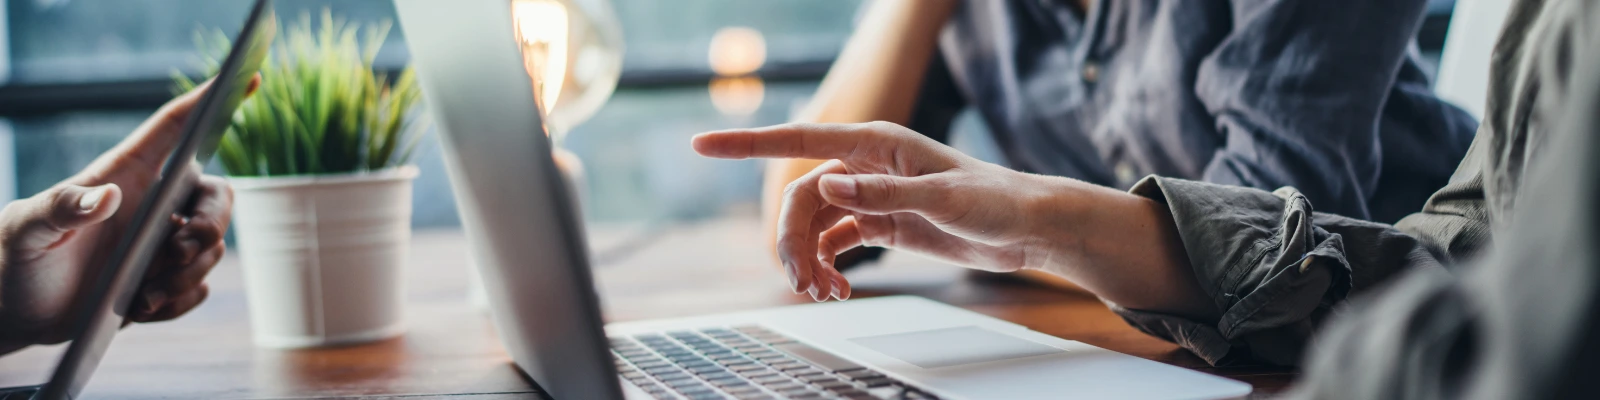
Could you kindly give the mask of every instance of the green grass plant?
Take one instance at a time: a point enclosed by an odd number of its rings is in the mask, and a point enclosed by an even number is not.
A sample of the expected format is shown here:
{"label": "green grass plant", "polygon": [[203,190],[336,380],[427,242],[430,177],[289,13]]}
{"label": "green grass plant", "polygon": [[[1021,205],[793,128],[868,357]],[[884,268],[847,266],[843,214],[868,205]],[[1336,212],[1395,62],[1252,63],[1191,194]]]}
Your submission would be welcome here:
{"label": "green grass plant", "polygon": [[[384,22],[366,26],[336,18],[326,9],[316,30],[309,14],[303,14],[296,25],[279,31],[287,33],[274,42],[271,56],[261,69],[262,82],[256,93],[241,104],[219,144],[216,157],[228,175],[250,177],[334,174],[381,170],[407,164],[425,128],[424,113],[419,112],[421,95],[413,70],[407,66],[394,79],[372,67],[375,58],[393,23]],[[195,40],[202,56],[198,67],[208,76],[215,74],[231,43],[220,30],[196,32]],[[181,93],[192,89],[198,84],[183,73],[174,72],[175,90]]]}

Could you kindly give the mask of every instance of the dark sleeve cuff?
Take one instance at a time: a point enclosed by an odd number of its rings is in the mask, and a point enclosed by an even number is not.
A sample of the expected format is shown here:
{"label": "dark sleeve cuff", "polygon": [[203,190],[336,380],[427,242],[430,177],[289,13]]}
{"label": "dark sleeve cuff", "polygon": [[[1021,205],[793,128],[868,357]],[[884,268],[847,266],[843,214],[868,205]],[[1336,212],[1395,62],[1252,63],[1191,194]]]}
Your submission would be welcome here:
{"label": "dark sleeve cuff", "polygon": [[1314,328],[1335,304],[1343,300],[1350,288],[1350,268],[1346,260],[1342,236],[1320,229],[1313,220],[1334,216],[1314,216],[1309,199],[1289,187],[1271,193],[1260,190],[1151,176],[1132,187],[1131,193],[1159,201],[1169,207],[1200,286],[1222,314],[1218,321],[1198,321],[1167,314],[1111,306],[1112,310],[1138,329],[1184,347],[1214,365],[1256,362],[1296,366]]}

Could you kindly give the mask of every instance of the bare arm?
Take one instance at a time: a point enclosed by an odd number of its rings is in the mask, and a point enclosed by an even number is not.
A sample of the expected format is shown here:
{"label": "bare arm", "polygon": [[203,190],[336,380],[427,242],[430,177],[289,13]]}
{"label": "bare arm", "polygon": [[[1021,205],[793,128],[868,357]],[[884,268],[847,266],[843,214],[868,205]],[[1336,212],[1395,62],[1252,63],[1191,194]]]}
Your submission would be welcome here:
{"label": "bare arm", "polygon": [[[938,33],[956,5],[956,0],[875,0],[869,4],[861,23],[824,79],[813,99],[797,118],[798,122],[824,122],[837,123],[864,122],[880,120],[905,125],[909,120],[930,58],[936,49]],[[778,159],[768,161],[763,188],[763,216],[769,235],[776,235],[776,223],[785,186],[819,166],[824,160],[798,159]]]}
{"label": "bare arm", "polygon": [[795,189],[784,194],[784,208],[779,221],[779,252],[796,290],[809,292],[815,300],[849,298],[849,283],[831,267],[838,252],[863,244],[906,250],[963,266],[992,271],[1042,270],[1066,277],[1105,299],[1129,307],[1212,321],[1218,313],[1197,281],[1171,215],[1157,201],[1067,178],[1027,174],[976,160],[920,134],[889,122],[857,124],[793,124],[764,128],[705,133],[695,137],[693,145],[701,155],[720,158],[800,158],[833,159],[799,179]]}

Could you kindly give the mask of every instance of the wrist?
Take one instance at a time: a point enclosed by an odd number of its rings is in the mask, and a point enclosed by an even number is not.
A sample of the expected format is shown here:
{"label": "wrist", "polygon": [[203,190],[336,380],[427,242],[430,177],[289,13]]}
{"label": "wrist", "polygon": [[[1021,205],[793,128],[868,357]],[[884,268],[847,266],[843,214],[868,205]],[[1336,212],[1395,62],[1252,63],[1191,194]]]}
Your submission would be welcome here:
{"label": "wrist", "polygon": [[1029,258],[1023,269],[1040,270],[1060,275],[1067,276],[1064,266],[1073,264],[1084,255],[1084,232],[1092,232],[1092,227],[1084,226],[1086,215],[1095,209],[1091,193],[1094,185],[1068,178],[1028,174],[1030,181],[1025,187],[1034,188],[1033,193],[1025,198],[1021,207],[1025,229],[1025,248]]}

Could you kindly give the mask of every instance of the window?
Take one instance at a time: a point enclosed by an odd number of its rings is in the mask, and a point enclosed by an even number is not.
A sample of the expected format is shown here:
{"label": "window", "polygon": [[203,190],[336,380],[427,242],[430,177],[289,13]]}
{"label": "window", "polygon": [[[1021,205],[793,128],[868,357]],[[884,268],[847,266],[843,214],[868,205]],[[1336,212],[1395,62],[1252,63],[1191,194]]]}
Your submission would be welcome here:
{"label": "window", "polygon": [[[694,219],[734,213],[754,214],[760,171],[757,161],[734,162],[699,159],[688,147],[688,136],[704,130],[782,122],[811,92],[848,35],[859,1],[767,0],[756,2],[733,0],[619,0],[612,3],[624,28],[626,51],[623,82],[608,104],[587,122],[575,128],[563,145],[583,159],[587,173],[586,214],[595,223]],[[168,97],[168,76],[174,68],[190,69],[193,55],[192,35],[199,28],[235,31],[248,11],[250,1],[188,0],[6,0],[11,77],[6,87],[0,88],[0,112],[9,117],[13,132],[16,194],[27,197],[75,172],[120,139]],[[761,105],[748,115],[724,115],[712,105],[706,84],[711,74],[706,56],[714,32],[728,26],[752,27],[763,34],[770,55],[761,74],[779,78],[766,83]],[[420,227],[453,226],[458,223],[436,142],[430,138],[419,148],[417,162],[424,172],[417,182],[414,223]],[[330,8],[336,15],[358,21],[394,20],[392,0],[277,0],[279,18],[292,18]],[[402,32],[396,29],[377,59],[381,68],[400,68],[409,57]]]}
{"label": "window", "polygon": [[[781,123],[808,97],[849,34],[861,0],[612,0],[624,31],[626,51],[622,84],[606,106],[587,122],[575,128],[563,145],[583,159],[587,173],[586,216],[593,222],[685,221],[731,214],[754,216],[760,180],[760,162],[706,160],[694,155],[686,143],[690,135],[704,130]],[[0,201],[35,193],[76,171],[131,130],[170,96],[168,75],[175,68],[189,68],[196,28],[236,31],[251,2],[246,0],[0,0],[0,177]],[[713,103],[706,84],[711,76],[707,59],[711,38],[720,28],[751,27],[764,37],[768,57],[759,74],[767,79],[759,106],[746,113],[723,113]],[[414,223],[421,228],[459,224],[435,141],[429,139],[419,150],[417,161],[424,172],[417,182]],[[277,0],[278,16],[290,18],[328,8],[343,17],[359,21],[394,20],[392,0]],[[1424,53],[1436,58],[1453,0],[1433,0],[1419,40]],[[394,30],[379,57],[380,67],[399,68],[409,57],[402,30]],[[982,125],[969,115],[959,120],[956,137],[982,145]]]}

